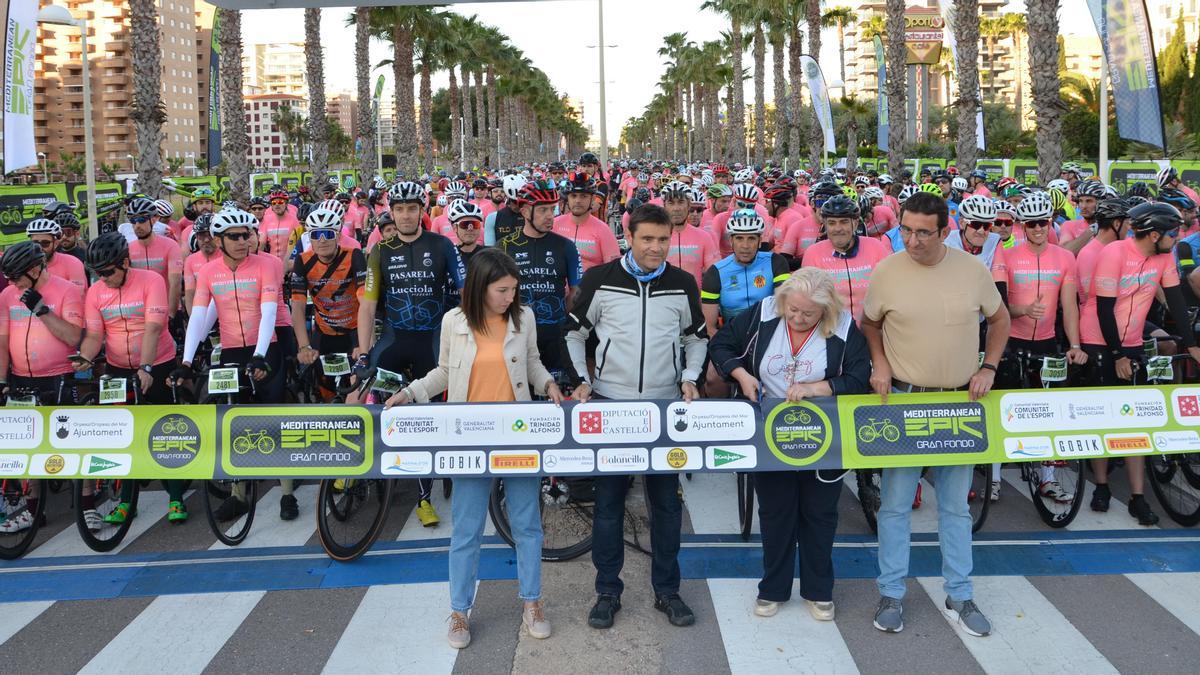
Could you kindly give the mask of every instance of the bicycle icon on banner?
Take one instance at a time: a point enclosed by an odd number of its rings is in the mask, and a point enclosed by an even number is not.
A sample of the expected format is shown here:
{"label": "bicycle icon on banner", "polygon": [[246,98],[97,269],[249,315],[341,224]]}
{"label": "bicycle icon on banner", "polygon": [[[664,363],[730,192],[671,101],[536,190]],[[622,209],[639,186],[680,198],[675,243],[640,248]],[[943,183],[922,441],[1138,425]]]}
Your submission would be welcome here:
{"label": "bicycle icon on banner", "polygon": [[270,437],[265,430],[254,432],[249,430],[234,438],[232,444],[232,448],[234,452],[240,455],[244,455],[252,450],[256,450],[263,455],[270,455],[276,448],[275,440]]}
{"label": "bicycle icon on banner", "polygon": [[868,424],[860,427],[857,433],[859,440],[864,443],[871,443],[881,437],[886,441],[894,443],[898,441],[900,437],[900,429],[889,419],[885,419],[878,421],[874,418],[868,418]]}

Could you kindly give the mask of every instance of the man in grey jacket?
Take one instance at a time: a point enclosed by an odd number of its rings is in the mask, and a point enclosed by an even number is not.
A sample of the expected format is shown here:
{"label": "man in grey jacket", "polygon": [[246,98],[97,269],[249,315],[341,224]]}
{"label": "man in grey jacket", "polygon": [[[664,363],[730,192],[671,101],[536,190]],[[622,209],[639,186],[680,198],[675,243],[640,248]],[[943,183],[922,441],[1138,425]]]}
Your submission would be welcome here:
{"label": "man in grey jacket", "polygon": [[[702,371],[707,349],[706,326],[694,277],[666,262],[672,228],[664,208],[647,204],[633,211],[629,223],[631,249],[622,258],[593,267],[584,274],[572,312],[568,316],[565,340],[572,379],[577,383],[573,397],[582,403],[592,398],[635,400],[682,398],[689,403],[698,396],[696,383]],[[677,474],[645,476],[651,519],[652,564],[651,577],[656,609],[665,613],[673,626],[694,624],[694,612],[679,598],[680,572],[678,561],[682,515]],[[596,477],[592,558],[597,571],[595,587],[598,597],[588,617],[593,628],[610,628],[621,603],[624,544],[623,527],[627,475],[608,475]],[[584,344],[592,331],[598,338],[594,377],[589,375]]]}

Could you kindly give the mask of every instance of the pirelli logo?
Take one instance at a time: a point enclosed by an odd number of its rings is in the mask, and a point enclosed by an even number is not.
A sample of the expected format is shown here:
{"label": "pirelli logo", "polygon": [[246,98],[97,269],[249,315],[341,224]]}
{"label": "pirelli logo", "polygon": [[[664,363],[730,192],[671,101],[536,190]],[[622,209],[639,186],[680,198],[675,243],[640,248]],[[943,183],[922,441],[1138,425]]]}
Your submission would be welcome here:
{"label": "pirelli logo", "polygon": [[540,454],[535,451],[492,451],[489,456],[489,468],[492,473],[503,474],[536,473],[540,467]]}

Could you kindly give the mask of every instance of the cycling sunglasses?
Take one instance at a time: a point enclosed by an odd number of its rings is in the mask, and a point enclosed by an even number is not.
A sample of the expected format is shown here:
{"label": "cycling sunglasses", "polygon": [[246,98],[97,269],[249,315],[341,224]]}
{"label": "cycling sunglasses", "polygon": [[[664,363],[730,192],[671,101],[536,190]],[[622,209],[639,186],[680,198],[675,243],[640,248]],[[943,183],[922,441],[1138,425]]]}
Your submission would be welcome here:
{"label": "cycling sunglasses", "polygon": [[455,227],[460,228],[467,230],[473,230],[480,229],[481,225],[480,221],[469,220],[465,221],[461,221],[455,224]]}
{"label": "cycling sunglasses", "polygon": [[706,207],[700,206],[702,207],[693,207],[689,210],[693,213],[703,213]]}
{"label": "cycling sunglasses", "polygon": [[114,266],[101,269],[97,269],[93,270],[96,274],[98,276],[102,278],[107,278],[112,276],[118,271],[118,267]]}
{"label": "cycling sunglasses", "polygon": [[333,230],[323,229],[309,232],[311,240],[322,241],[334,240],[337,236],[338,233]]}
{"label": "cycling sunglasses", "polygon": [[270,204],[275,205],[284,204],[288,203],[286,199],[275,199],[270,201]]}
{"label": "cycling sunglasses", "polygon": [[135,225],[144,223],[149,222],[150,218],[147,216],[135,216],[130,218],[130,223]]}
{"label": "cycling sunglasses", "polygon": [[251,234],[248,230],[247,232],[235,233],[226,233],[221,236],[232,241],[241,241],[250,239]]}
{"label": "cycling sunglasses", "polygon": [[265,206],[261,204],[257,204],[249,207],[250,212],[251,211],[260,211],[265,210]]}
{"label": "cycling sunglasses", "polygon": [[1025,229],[1034,228],[1039,228],[1048,227],[1050,223],[1050,219],[1039,219],[1035,220],[1031,220],[1023,222],[1023,226]]}
{"label": "cycling sunglasses", "polygon": [[992,223],[985,221],[963,221],[963,226],[976,230],[986,229],[991,227]]}

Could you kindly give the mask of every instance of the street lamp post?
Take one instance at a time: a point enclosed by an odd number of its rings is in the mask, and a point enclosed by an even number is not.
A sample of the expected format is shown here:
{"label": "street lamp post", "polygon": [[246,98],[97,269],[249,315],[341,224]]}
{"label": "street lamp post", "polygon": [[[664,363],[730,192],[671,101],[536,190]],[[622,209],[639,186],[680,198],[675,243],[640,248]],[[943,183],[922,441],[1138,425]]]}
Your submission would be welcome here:
{"label": "street lamp post", "polygon": [[598,0],[598,41],[597,46],[599,55],[600,105],[600,167],[601,175],[608,171],[609,163],[606,124],[606,91],[604,27],[603,0]]}
{"label": "street lamp post", "polygon": [[134,161],[135,157],[131,154],[127,154],[127,158],[130,164],[130,172],[132,173],[136,172],[136,169]]}
{"label": "street lamp post", "polygon": [[42,166],[43,170],[43,182],[48,184],[47,157],[44,152],[38,152],[37,155],[41,161]]}
{"label": "street lamp post", "polygon": [[86,196],[89,239],[94,240],[99,237],[99,231],[96,198],[95,165],[92,128],[92,108],[90,74],[88,62],[88,30],[86,18],[76,19],[67,8],[52,4],[44,7],[39,11],[37,21],[42,24],[73,26],[81,31],[81,42],[85,159]]}

